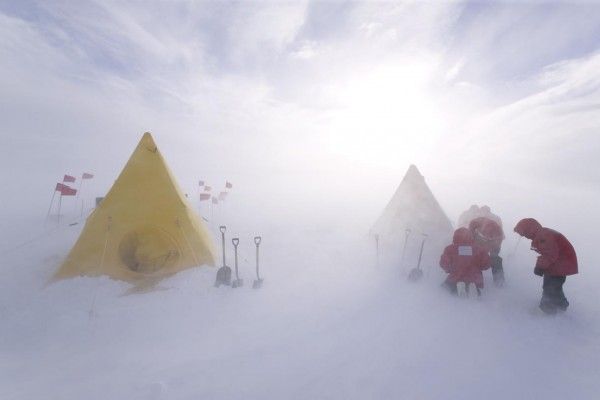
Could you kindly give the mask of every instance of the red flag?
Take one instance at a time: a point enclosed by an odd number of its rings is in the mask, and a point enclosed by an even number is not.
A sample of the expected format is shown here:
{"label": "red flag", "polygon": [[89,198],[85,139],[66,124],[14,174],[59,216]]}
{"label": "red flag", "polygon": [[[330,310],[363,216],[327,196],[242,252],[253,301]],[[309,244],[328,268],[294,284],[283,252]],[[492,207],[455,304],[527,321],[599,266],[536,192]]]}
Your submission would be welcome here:
{"label": "red flag", "polygon": [[220,200],[225,200],[226,197],[228,193],[223,191],[224,192],[220,192],[218,198]]}
{"label": "red flag", "polygon": [[214,197],[212,197],[212,204],[218,204],[218,198]]}
{"label": "red flag", "polygon": [[200,201],[202,201],[209,200],[211,197],[211,195],[206,193],[201,193],[200,196]]}
{"label": "red flag", "polygon": [[205,186],[205,182],[203,180],[199,180],[199,186]]}
{"label": "red flag", "polygon": [[76,178],[72,176],[68,175],[64,175],[63,182],[75,182],[76,180]]}
{"label": "red flag", "polygon": [[83,173],[82,178],[83,179],[91,179],[95,176],[93,174],[87,173]]}
{"label": "red flag", "polygon": [[77,192],[77,190],[66,185],[63,185],[60,191],[62,196],[75,196]]}
{"label": "red flag", "polygon": [[226,185],[224,186],[228,189],[231,189],[232,188],[232,184],[230,182],[226,181]]}
{"label": "red flag", "polygon": [[62,191],[64,187],[65,188],[69,186],[62,184],[64,183],[57,183],[55,189],[55,191]]}
{"label": "red flag", "polygon": [[207,192],[211,191],[212,188],[209,186],[205,186],[204,190]]}

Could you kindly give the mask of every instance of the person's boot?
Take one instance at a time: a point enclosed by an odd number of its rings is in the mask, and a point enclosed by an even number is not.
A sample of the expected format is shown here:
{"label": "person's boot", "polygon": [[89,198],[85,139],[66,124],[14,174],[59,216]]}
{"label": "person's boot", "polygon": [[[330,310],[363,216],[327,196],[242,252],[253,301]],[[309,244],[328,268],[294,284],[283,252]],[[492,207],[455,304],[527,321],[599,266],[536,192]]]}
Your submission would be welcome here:
{"label": "person's boot", "polygon": [[559,300],[556,305],[557,309],[562,312],[565,312],[569,306],[569,303],[566,298],[565,299]]}
{"label": "person's boot", "polygon": [[563,312],[567,310],[569,303],[566,298],[563,291],[562,286],[564,282],[564,277],[561,282],[560,277],[544,276],[544,283],[542,301],[545,297],[547,302],[551,302],[555,309],[555,312],[559,311]]}
{"label": "person's boot", "polygon": [[555,301],[551,296],[546,293],[544,293],[540,302],[539,307],[544,313],[551,315],[556,314],[556,313],[558,309],[557,305]]}
{"label": "person's boot", "polygon": [[569,303],[561,289],[558,293],[556,300],[555,299],[555,304],[558,310],[562,312],[566,311],[569,306]]}
{"label": "person's boot", "polygon": [[492,258],[492,266],[491,266],[493,281],[496,287],[502,287],[505,282],[504,274],[502,262],[502,258],[497,255],[493,255]]}
{"label": "person's boot", "polygon": [[441,286],[445,289],[449,291],[451,294],[456,295],[457,295],[457,287],[456,283],[451,282],[449,279],[446,279],[442,284]]}
{"label": "person's boot", "polygon": [[481,295],[481,290],[477,287],[475,283],[469,283],[469,286],[468,284],[467,289],[468,297],[472,299],[479,299]]}
{"label": "person's boot", "polygon": [[465,282],[457,282],[456,287],[457,285],[457,293],[459,297],[466,297],[468,296],[467,289]]}

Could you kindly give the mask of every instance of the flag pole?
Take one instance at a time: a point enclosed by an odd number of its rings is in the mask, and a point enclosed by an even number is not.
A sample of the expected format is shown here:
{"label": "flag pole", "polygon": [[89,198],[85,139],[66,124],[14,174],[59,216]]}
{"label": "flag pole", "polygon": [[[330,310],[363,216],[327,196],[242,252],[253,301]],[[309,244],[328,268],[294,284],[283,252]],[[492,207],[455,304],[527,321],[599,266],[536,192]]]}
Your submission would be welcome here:
{"label": "flag pole", "polygon": [[215,213],[216,217],[215,218],[219,220],[219,224],[223,223],[223,218],[221,218],[221,202],[217,200],[217,203],[215,203]]}
{"label": "flag pole", "polygon": [[202,191],[199,186],[198,188],[199,192],[198,198],[199,200],[199,213],[201,218],[203,218],[203,207],[201,197]]}
{"label": "flag pole", "polygon": [[45,226],[47,223],[48,219],[50,215],[51,210],[53,203],[53,201],[55,197],[56,191],[56,187],[54,191],[53,192],[53,193],[46,217],[44,224]]}
{"label": "flag pole", "polygon": [[59,198],[59,202],[57,222],[58,226],[60,223],[60,216],[62,201],[62,192],[61,190],[61,194]]}
{"label": "flag pole", "polygon": [[80,180],[80,182],[77,194],[76,195],[76,199],[78,199],[80,194],[81,189],[83,184],[83,177],[81,177]]}
{"label": "flag pole", "polygon": [[[83,178],[83,174],[81,178],[80,177],[80,182],[78,190],[76,194],[76,200],[75,204],[77,205],[78,202],[77,201],[79,198],[83,184],[84,179]],[[82,197],[81,210],[81,215],[79,216],[83,216],[83,199]]]}

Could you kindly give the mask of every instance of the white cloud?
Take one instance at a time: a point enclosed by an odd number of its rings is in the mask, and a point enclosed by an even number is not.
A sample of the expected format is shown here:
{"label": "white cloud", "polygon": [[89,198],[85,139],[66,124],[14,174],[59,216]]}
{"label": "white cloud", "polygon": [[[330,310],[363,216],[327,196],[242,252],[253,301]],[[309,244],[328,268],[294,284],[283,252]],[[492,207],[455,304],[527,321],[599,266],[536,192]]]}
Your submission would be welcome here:
{"label": "white cloud", "polygon": [[[2,161],[4,169],[29,170],[41,184],[30,189],[32,196],[57,175],[72,167],[105,169],[105,181],[108,186],[141,132],[153,129],[168,154],[178,154],[173,163],[176,171],[190,181],[197,170],[218,172],[223,169],[257,175],[275,170],[285,185],[285,173],[301,174],[303,183],[315,184],[313,175],[325,170],[329,176],[342,175],[347,185],[339,185],[339,197],[348,198],[354,173],[378,178],[391,187],[410,162],[420,163],[424,173],[454,170],[454,175],[474,175],[482,162],[487,173],[494,170],[488,159],[505,168],[527,165],[517,150],[526,147],[533,161],[541,160],[551,166],[531,176],[545,179],[567,164],[567,158],[547,156],[560,147],[570,157],[590,157],[588,149],[598,145],[591,135],[597,122],[591,112],[597,103],[597,62],[595,55],[568,62],[550,50],[554,44],[542,40],[552,27],[536,14],[542,8],[502,5],[474,12],[466,4],[311,3],[277,4],[235,3],[155,3],[64,3],[34,5],[32,10],[0,13],[0,62],[2,145],[13,150]],[[563,17],[569,28],[560,42],[566,45],[594,30],[591,16],[578,23]],[[504,69],[508,60],[532,70],[506,80],[489,72]],[[560,7],[550,15],[553,22],[572,11],[579,18],[581,10]],[[553,62],[539,67],[530,62],[540,54]],[[584,168],[577,173],[586,183],[597,176]],[[2,178],[10,186],[18,185],[21,179],[5,173]],[[40,142],[45,150],[31,158],[31,147]],[[519,15],[522,19],[504,40],[507,28]],[[532,31],[535,51],[525,52]],[[526,29],[529,18],[533,31]],[[35,10],[37,18],[27,18]]]}

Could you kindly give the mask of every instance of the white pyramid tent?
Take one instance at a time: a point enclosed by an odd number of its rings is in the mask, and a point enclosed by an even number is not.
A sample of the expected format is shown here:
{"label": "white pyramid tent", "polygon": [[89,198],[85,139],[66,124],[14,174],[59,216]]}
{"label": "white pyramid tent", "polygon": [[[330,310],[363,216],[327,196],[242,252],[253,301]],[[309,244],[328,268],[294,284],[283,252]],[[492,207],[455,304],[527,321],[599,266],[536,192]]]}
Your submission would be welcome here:
{"label": "white pyramid tent", "polygon": [[434,262],[445,245],[449,244],[453,231],[452,224],[426,183],[424,178],[415,165],[411,165],[393,196],[371,230],[372,234],[379,234],[380,241],[389,247],[399,255],[405,236],[406,229],[411,229],[409,249],[414,249],[421,239],[423,234],[427,234],[427,245],[424,253],[429,258],[429,262]]}

